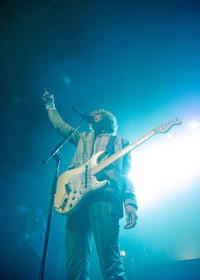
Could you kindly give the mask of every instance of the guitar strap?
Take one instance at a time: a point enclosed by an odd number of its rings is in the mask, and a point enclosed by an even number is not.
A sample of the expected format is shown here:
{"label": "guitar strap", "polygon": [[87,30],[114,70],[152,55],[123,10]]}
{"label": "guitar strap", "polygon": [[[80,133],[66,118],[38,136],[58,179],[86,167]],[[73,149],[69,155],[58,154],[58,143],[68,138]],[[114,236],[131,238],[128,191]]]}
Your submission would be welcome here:
{"label": "guitar strap", "polygon": [[111,135],[107,145],[106,148],[106,152],[109,156],[114,153],[114,144],[116,140],[117,136],[115,136]]}

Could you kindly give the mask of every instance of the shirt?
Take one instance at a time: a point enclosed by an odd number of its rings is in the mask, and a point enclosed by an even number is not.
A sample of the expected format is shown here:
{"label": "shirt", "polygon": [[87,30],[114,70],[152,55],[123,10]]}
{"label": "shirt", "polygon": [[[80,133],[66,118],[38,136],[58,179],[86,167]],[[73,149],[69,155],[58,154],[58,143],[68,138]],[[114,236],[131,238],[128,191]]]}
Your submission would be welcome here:
{"label": "shirt", "polygon": [[94,154],[100,151],[106,151],[107,145],[111,135],[109,134],[101,134],[97,136],[94,143],[94,147],[93,152]]}

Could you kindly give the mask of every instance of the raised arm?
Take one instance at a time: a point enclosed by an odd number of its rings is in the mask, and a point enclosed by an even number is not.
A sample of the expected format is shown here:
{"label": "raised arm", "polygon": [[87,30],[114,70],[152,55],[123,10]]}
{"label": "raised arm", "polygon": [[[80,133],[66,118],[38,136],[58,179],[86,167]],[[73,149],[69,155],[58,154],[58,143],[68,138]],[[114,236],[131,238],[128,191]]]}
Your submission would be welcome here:
{"label": "raised arm", "polygon": [[[70,135],[74,130],[74,128],[64,121],[58,112],[55,106],[55,99],[54,95],[45,90],[44,94],[43,94],[42,98],[45,103],[45,106],[48,113],[49,118],[52,124],[57,131],[64,137],[66,137]],[[70,140],[70,142],[71,142],[76,145],[79,139],[79,133],[74,133]]]}

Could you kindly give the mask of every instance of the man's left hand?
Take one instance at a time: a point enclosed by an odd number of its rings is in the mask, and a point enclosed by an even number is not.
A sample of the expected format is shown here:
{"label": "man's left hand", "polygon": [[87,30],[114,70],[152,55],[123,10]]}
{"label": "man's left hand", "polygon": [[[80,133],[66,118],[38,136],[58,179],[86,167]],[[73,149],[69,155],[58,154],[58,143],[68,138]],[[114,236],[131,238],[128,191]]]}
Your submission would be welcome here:
{"label": "man's left hand", "polygon": [[137,216],[137,211],[134,207],[134,206],[129,204],[125,206],[126,221],[126,225],[124,227],[125,229],[129,229],[134,227],[136,225],[138,217]]}

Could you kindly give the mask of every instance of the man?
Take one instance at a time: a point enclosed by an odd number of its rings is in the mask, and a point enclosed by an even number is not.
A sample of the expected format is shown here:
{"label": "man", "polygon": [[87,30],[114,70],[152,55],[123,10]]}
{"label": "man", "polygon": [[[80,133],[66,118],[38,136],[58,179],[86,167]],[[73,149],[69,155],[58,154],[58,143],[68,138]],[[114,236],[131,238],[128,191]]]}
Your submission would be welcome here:
{"label": "man", "polygon": [[[97,180],[108,180],[105,186],[93,192],[85,199],[77,210],[67,216],[66,243],[67,265],[67,280],[84,280],[89,279],[89,261],[91,236],[93,235],[96,247],[102,274],[104,279],[108,280],[113,279],[126,279],[124,270],[120,255],[119,244],[119,221],[123,214],[123,208],[124,206],[127,223],[125,227],[127,229],[133,228],[136,224],[137,216],[136,212],[137,208],[137,202],[132,184],[128,177],[128,173],[130,169],[130,153],[112,163],[97,175]],[[43,96],[49,117],[55,129],[64,137],[71,135],[70,142],[76,146],[76,151],[69,168],[70,169],[79,167],[86,163],[94,154],[100,151],[105,151],[107,156],[119,151],[129,143],[122,137],[116,136],[117,124],[116,119],[112,113],[104,110],[96,110],[90,113],[90,131],[73,133],[75,129],[63,120],[55,108],[54,96],[46,91]]]}

